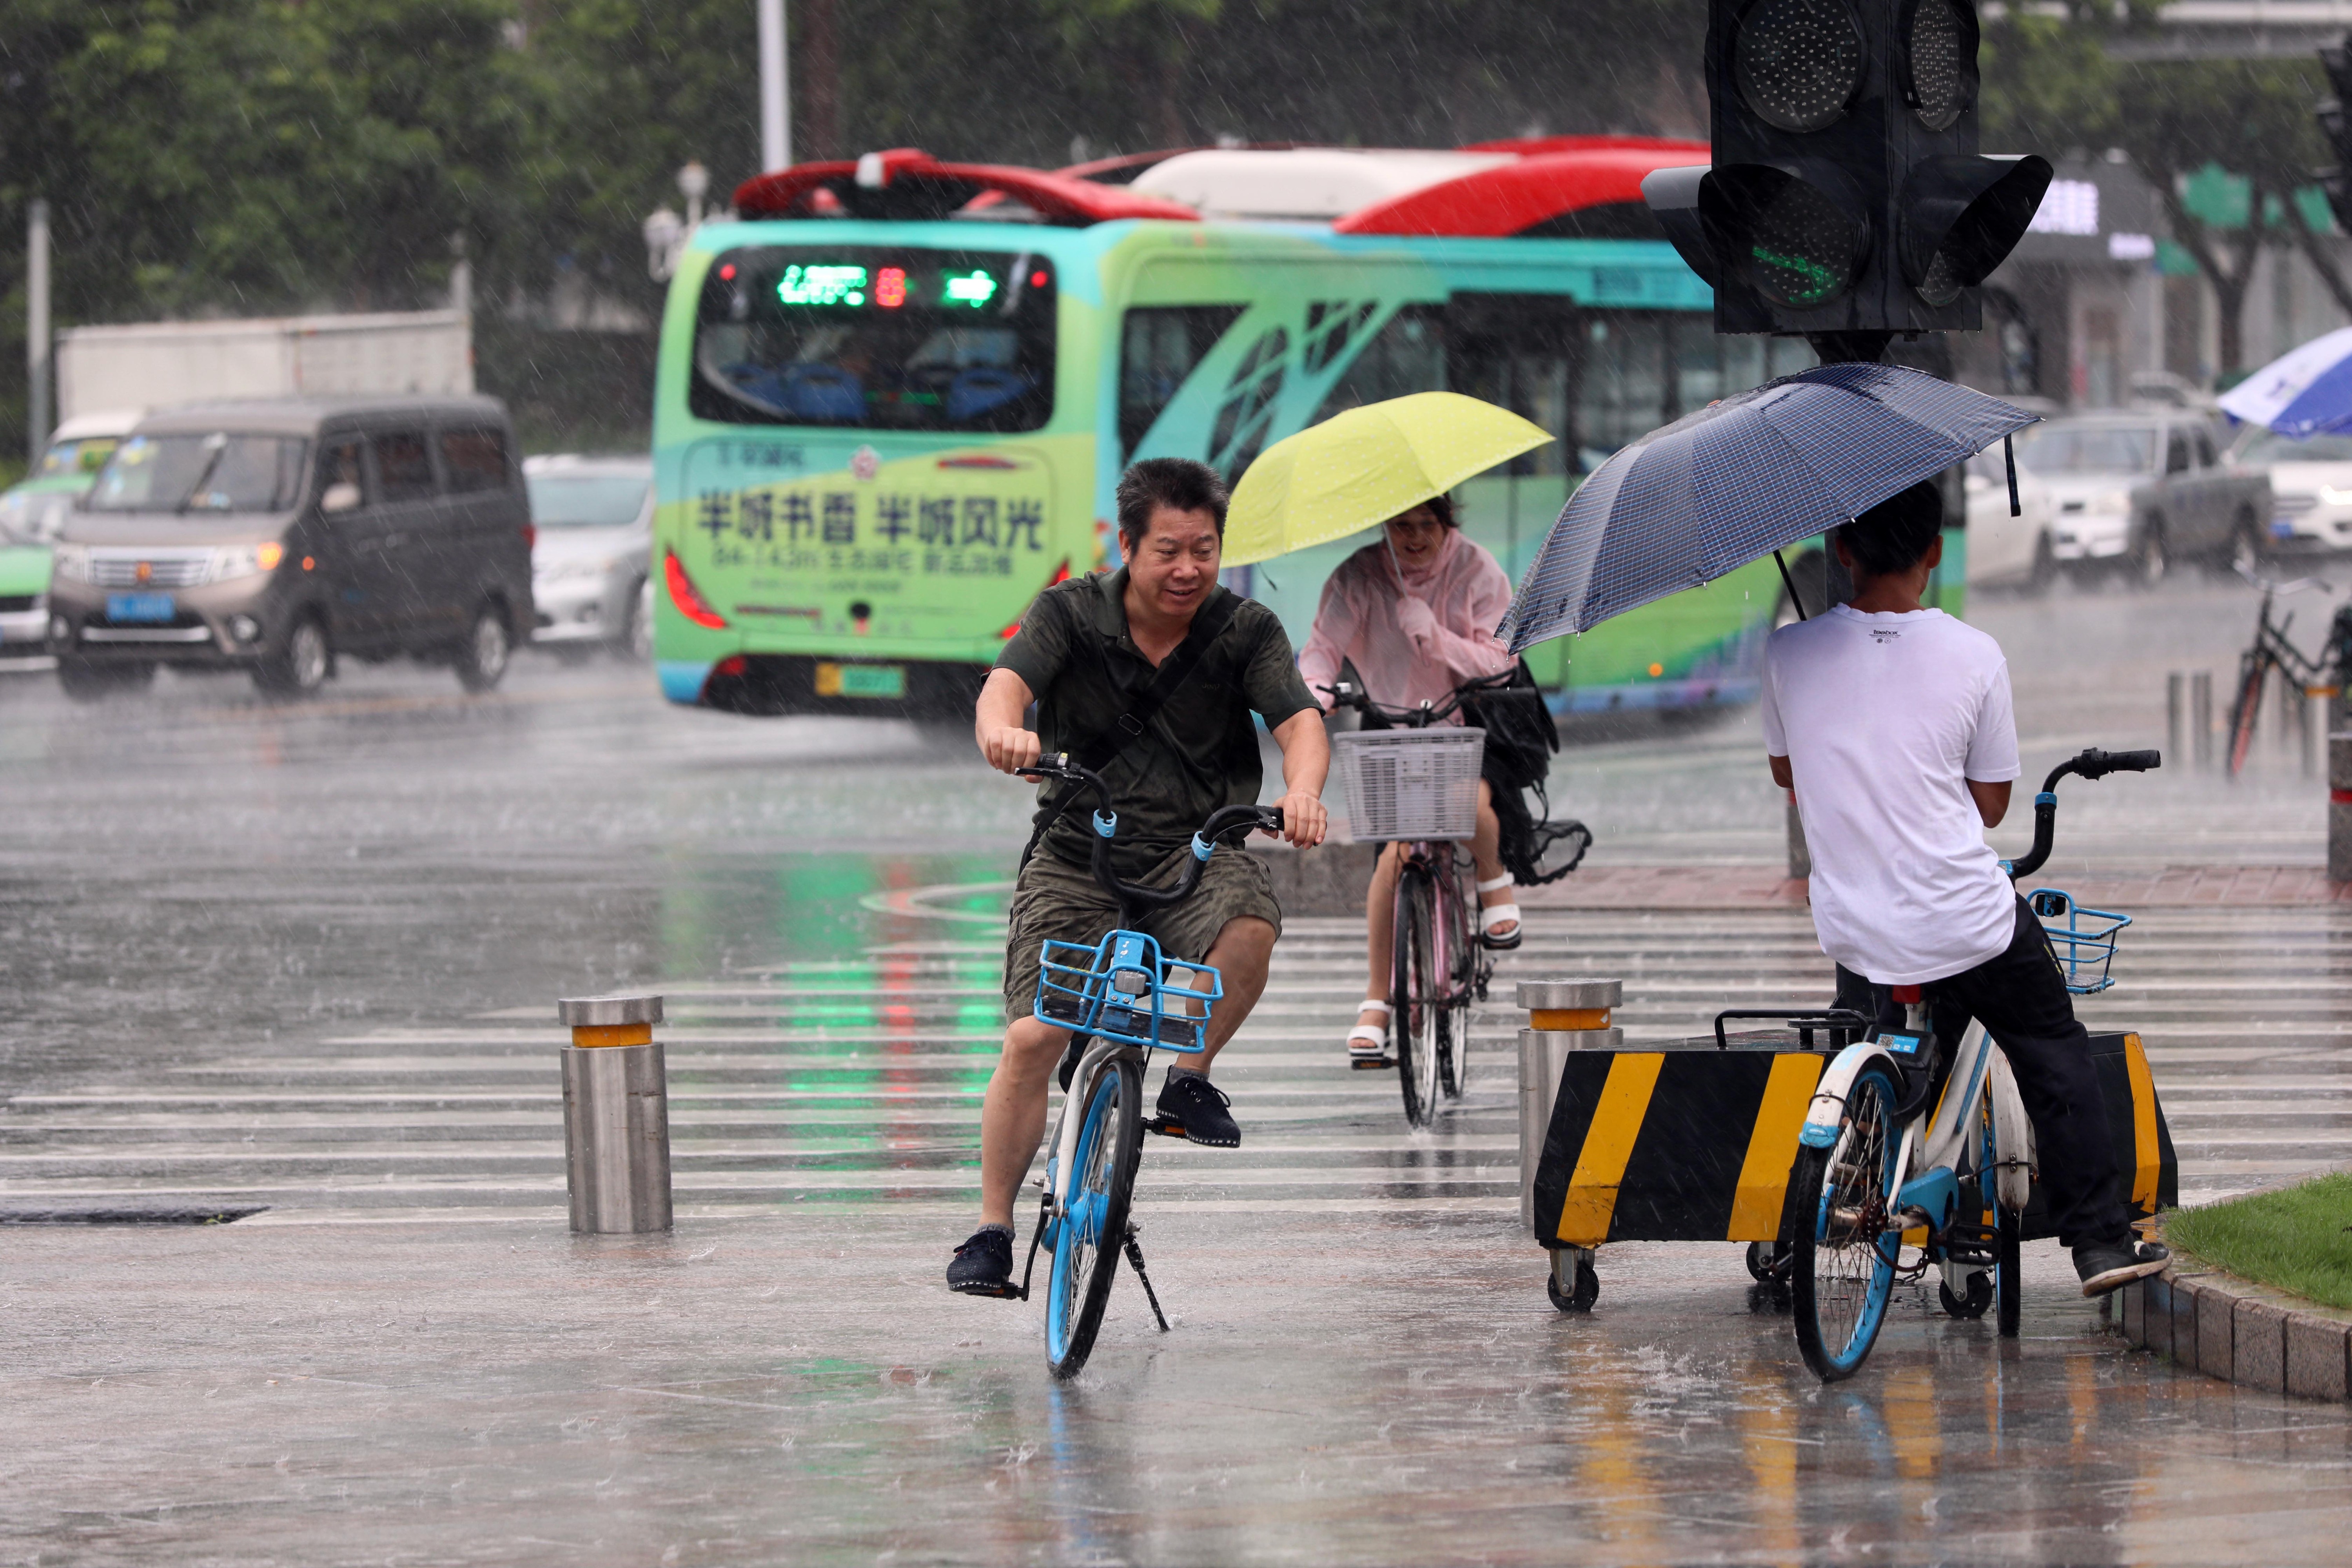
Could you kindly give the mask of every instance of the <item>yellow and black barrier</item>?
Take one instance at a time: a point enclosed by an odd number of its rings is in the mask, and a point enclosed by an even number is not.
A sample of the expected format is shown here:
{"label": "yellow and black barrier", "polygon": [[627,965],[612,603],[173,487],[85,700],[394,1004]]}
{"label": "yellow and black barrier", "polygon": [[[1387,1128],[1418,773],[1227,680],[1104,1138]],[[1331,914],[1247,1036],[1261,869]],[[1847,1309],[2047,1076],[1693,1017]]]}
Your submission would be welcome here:
{"label": "yellow and black barrier", "polygon": [[[1578,1050],[1566,1057],[1531,1193],[1534,1236],[1547,1246],[1588,1247],[1624,1240],[1772,1241],[1789,1235],[1788,1181],[1813,1091],[1833,1052],[1799,1047],[1788,1031],[1731,1036],[1728,1049],[1709,1037],[1631,1049]],[[2177,1204],[2177,1166],[2169,1132],[2137,1035],[2092,1035],[2090,1044],[2108,1106],[2110,1131],[2129,1205],[2138,1215]],[[2026,1238],[2048,1235],[2038,1184],[2023,1221]]]}

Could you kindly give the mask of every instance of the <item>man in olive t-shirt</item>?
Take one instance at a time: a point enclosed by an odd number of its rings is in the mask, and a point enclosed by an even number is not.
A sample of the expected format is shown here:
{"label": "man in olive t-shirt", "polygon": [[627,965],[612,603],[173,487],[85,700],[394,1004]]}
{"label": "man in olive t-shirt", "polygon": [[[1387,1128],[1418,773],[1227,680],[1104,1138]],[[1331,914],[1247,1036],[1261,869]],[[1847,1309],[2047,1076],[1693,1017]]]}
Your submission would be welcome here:
{"label": "man in olive t-shirt", "polygon": [[[1046,752],[1123,744],[1099,769],[1117,804],[1113,868],[1121,880],[1164,887],[1177,879],[1193,832],[1220,806],[1257,802],[1263,773],[1252,711],[1262,717],[1284,754],[1283,837],[1302,849],[1321,842],[1326,824],[1320,796],[1330,757],[1318,707],[1307,690],[1278,619],[1262,605],[1242,600],[1185,680],[1132,735],[1118,728],[1191,631],[1195,616],[1229,594],[1217,584],[1227,492],[1213,469],[1182,458],[1139,462],[1118,486],[1118,524],[1126,567],[1056,584],[1039,595],[992,672],[977,704],[975,736],[992,766],[1016,774]],[[1039,825],[1052,822],[1022,870],[1011,907],[1005,987],[1008,1032],[982,1107],[982,1226],[955,1254],[948,1282],[961,1293],[1003,1296],[1012,1292],[1013,1202],[1044,1134],[1050,1081],[1071,1032],[1033,1016],[1040,943],[1046,938],[1093,944],[1118,923],[1116,901],[1091,877],[1087,804],[1054,819],[1075,784],[1050,782],[1040,790]],[[1205,1052],[1171,1065],[1157,1109],[1190,1142],[1236,1147],[1240,1133],[1208,1069],[1260,996],[1281,918],[1264,867],[1245,852],[1221,845],[1190,899],[1139,918],[1171,959],[1198,961],[1220,970],[1224,993],[1208,1025]],[[1034,700],[1041,729],[1026,730],[1022,718]]]}

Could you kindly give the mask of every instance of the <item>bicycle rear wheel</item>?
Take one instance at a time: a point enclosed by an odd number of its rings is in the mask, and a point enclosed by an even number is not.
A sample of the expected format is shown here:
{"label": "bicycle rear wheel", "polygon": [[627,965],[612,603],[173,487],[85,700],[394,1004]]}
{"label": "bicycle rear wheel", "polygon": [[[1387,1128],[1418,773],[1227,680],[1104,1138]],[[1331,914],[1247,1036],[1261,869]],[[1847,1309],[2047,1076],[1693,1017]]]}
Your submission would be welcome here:
{"label": "bicycle rear wheel", "polygon": [[1433,883],[1426,869],[1409,865],[1401,870],[1395,897],[1391,996],[1394,1052],[1408,1124],[1423,1128],[1433,1119],[1438,1100],[1442,980],[1434,970],[1433,952],[1436,914]]}
{"label": "bicycle rear wheel", "polygon": [[2242,663],[2238,689],[2232,705],[2227,765],[2229,777],[2238,776],[2250,752],[2257,722],[2263,692],[2271,661],[2257,652],[2250,652]]}
{"label": "bicycle rear wheel", "polygon": [[1141,1075],[1134,1059],[1115,1057],[1092,1082],[1072,1171],[1066,1177],[1067,1211],[1056,1226],[1046,1300],[1046,1337],[1049,1368],[1056,1378],[1073,1377],[1082,1369],[1095,1342],[1124,1239],[1140,1145]]}
{"label": "bicycle rear wheel", "polygon": [[1873,1347],[1892,1293],[1895,1256],[1900,1235],[1889,1229],[1888,1199],[1901,1138],[1894,1113],[1899,1099],[1895,1085],[1883,1064],[1874,1061],[1859,1071],[1847,1096],[1844,1124],[1832,1149],[1801,1148],[1791,1175],[1797,1225],[1791,1271],[1796,1335],[1805,1363],[1825,1383],[1849,1378],[1860,1368]]}
{"label": "bicycle rear wheel", "polygon": [[1435,889],[1435,902],[1442,914],[1443,952],[1435,966],[1445,973],[1447,1000],[1439,1015],[1438,1065],[1442,1089],[1447,1098],[1460,1099],[1466,1082],[1470,1005],[1477,984],[1481,952],[1472,931],[1461,869],[1457,862],[1440,879]]}

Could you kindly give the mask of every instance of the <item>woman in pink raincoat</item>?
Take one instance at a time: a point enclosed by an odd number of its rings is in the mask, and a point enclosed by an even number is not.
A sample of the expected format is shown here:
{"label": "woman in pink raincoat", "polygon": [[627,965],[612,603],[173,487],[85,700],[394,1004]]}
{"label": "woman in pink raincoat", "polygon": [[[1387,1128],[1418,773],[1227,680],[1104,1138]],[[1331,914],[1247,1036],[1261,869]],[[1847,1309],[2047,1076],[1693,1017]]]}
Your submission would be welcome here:
{"label": "woman in pink raincoat", "polygon": [[[1343,661],[1351,663],[1370,698],[1393,707],[1443,702],[1464,681],[1502,674],[1516,662],[1492,634],[1513,597],[1509,579],[1489,551],[1460,534],[1449,497],[1440,495],[1384,523],[1382,538],[1350,555],[1329,577],[1298,667],[1327,711]],[[1347,1041],[1351,1060],[1378,1062],[1387,1054],[1393,898],[1402,847],[1391,843],[1381,853],[1366,898],[1369,944],[1367,997]],[[1489,948],[1514,949],[1520,942],[1519,912],[1498,853],[1499,829],[1486,781],[1480,780],[1476,834],[1470,844],[1476,868],[1482,939]]]}

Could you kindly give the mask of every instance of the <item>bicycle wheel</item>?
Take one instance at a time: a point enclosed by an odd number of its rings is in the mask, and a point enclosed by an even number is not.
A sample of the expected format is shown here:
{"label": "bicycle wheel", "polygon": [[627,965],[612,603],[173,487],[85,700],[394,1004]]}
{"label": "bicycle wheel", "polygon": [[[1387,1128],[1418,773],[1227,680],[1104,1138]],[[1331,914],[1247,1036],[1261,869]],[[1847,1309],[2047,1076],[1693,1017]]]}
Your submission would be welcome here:
{"label": "bicycle wheel", "polygon": [[1858,1371],[1872,1348],[1892,1293],[1894,1263],[1900,1235],[1889,1229],[1888,1199],[1901,1139],[1894,1114],[1899,1093],[1883,1064],[1874,1061],[1859,1071],[1847,1096],[1844,1124],[1832,1149],[1801,1148],[1791,1177],[1798,1224],[1791,1269],[1797,1342],[1807,1364],[1824,1383],[1841,1380]]}
{"label": "bicycle wheel", "polygon": [[1141,1078],[1135,1060],[1115,1057],[1094,1080],[1078,1139],[1073,1171],[1069,1173],[1067,1212],[1056,1226],[1046,1300],[1046,1336],[1049,1368],[1057,1378],[1073,1377],[1085,1365],[1098,1330],[1125,1237],[1134,1179],[1139,1159]]}
{"label": "bicycle wheel", "polygon": [[1437,1106],[1441,1004],[1440,981],[1432,963],[1436,911],[1432,879],[1424,868],[1407,865],[1401,872],[1395,898],[1391,977],[1390,996],[1395,1055],[1406,1117],[1412,1127],[1428,1126]]}
{"label": "bicycle wheel", "polygon": [[1436,903],[1444,917],[1441,927],[1444,950],[1435,967],[1447,976],[1447,1001],[1439,1016],[1438,1062],[1441,1085],[1445,1097],[1460,1099],[1466,1080],[1470,1005],[1477,983],[1481,951],[1473,934],[1459,864],[1450,867],[1436,889]]}
{"label": "bicycle wheel", "polygon": [[1994,1281],[1994,1303],[1998,1336],[2015,1339],[2020,1335],[2021,1299],[2021,1215],[2003,1210],[1997,1213]]}
{"label": "bicycle wheel", "polygon": [[2242,661],[2238,689],[2232,705],[2227,762],[2228,775],[2234,778],[2241,773],[2253,740],[2263,692],[2271,661],[2257,652],[2250,652]]}

